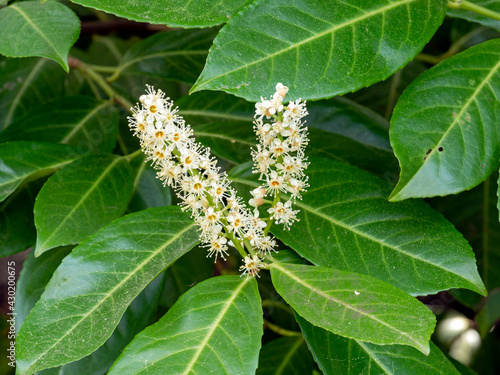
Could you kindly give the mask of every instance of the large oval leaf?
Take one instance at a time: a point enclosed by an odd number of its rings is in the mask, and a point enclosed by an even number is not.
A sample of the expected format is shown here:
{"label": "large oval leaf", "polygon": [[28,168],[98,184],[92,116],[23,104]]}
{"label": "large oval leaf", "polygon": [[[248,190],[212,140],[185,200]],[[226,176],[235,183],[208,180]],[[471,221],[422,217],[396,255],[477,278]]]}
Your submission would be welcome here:
{"label": "large oval leaf", "polygon": [[119,219],[104,228],[77,247],[63,261],[55,273],[42,296],[28,316],[19,333],[16,344],[17,364],[19,374],[31,374],[37,371],[77,360],[91,353],[101,346],[112,333],[129,304],[159,273],[192,248],[198,241],[198,234],[194,224],[188,214],[182,213],[178,207],[164,207],[145,210]]}
{"label": "large oval leaf", "polygon": [[260,353],[259,366],[255,375],[300,375],[312,373],[314,366],[314,361],[303,337],[298,336],[294,337],[282,337],[272,341],[264,346]]}
{"label": "large oval leaf", "polygon": [[[491,18],[487,16],[469,10],[461,9],[460,8],[456,9],[450,8],[447,14],[452,17],[455,17],[464,19],[484,25],[500,31],[500,20]],[[500,0],[474,0],[469,2],[480,6],[495,12],[500,13]]]}
{"label": "large oval leaf", "polygon": [[378,345],[342,337],[311,324],[300,316],[296,316],[306,341],[323,373],[327,375],[347,374],[380,375],[409,375],[414,374],[437,375],[456,375],[460,374],[436,345],[430,342],[430,354],[426,356],[411,347],[399,345]]}
{"label": "large oval leaf", "polygon": [[474,187],[482,181],[498,167],[500,155],[500,114],[499,108],[500,88],[500,38],[475,46],[450,58],[419,76],[405,91],[396,105],[391,122],[391,142],[401,166],[400,180],[389,198],[394,201],[414,197],[428,197],[455,193]]}
{"label": "large oval leaf", "polygon": [[36,108],[12,124],[0,134],[0,142],[19,140],[33,141],[56,142],[75,145],[79,152],[87,152],[91,150],[95,152],[112,152],[115,146],[118,127],[118,112],[111,102],[99,101],[87,96],[73,96],[59,99],[45,104]]}
{"label": "large oval leaf", "polygon": [[314,325],[346,337],[379,344],[397,344],[413,346],[425,354],[429,353],[429,340],[435,325],[435,318],[431,311],[417,300],[394,286],[369,276],[327,268],[306,265],[284,264],[275,262],[270,265],[273,283],[279,293],[298,314]]}
{"label": "large oval leaf", "polygon": [[123,57],[116,69],[115,74],[109,79],[114,80],[120,75],[125,74],[144,75],[188,83],[194,83],[204,66],[207,54],[213,39],[218,31],[214,29],[209,30],[174,30],[156,34],[145,39],[133,46]]}
{"label": "large oval leaf", "polygon": [[126,18],[139,21],[157,24],[164,24],[174,27],[181,27],[185,28],[196,27],[208,27],[217,25],[227,22],[228,18],[242,9],[254,0],[223,0],[216,2],[208,0],[194,0],[190,1],[180,0],[170,0],[167,2],[163,0],[137,0],[133,2],[126,2],[119,0],[71,0],[72,2],[86,6],[91,7]]}
{"label": "large oval leaf", "polygon": [[28,179],[33,179],[47,175],[64,166],[76,159],[78,155],[72,147],[64,145],[46,143],[28,142],[21,141],[19,142],[11,142],[3,145],[0,149],[0,201],[2,201],[8,196],[22,183]]}
{"label": "large oval leaf", "polygon": [[[301,201],[297,201],[294,207],[300,209],[299,220],[290,231],[281,229],[277,225],[272,227],[273,233],[286,244],[316,265],[371,275],[394,285],[414,295],[425,295],[452,288],[466,288],[485,294],[484,286],[478,274],[472,249],[457,230],[439,214],[423,202],[415,201],[392,203],[386,201],[391,185],[368,173],[346,164],[325,159],[312,159],[308,171],[310,188]],[[249,169],[240,168],[232,170],[230,176],[235,182],[254,187],[260,185]]]}
{"label": "large oval leaf", "polygon": [[34,209],[37,232],[37,240],[35,254],[37,256],[54,247],[63,245],[76,244],[89,235],[94,233],[101,227],[122,215],[132,194],[133,182],[133,171],[126,159],[115,155],[93,155],[80,159],[64,168],[49,179],[38,194]]}
{"label": "large oval leaf", "polygon": [[[132,340],[134,336],[148,325],[156,312],[156,307],[163,289],[164,277],[159,276],[152,282],[136,297],[122,317],[120,322],[111,336],[99,349],[83,359],[62,366],[57,369],[57,375],[66,375],[83,374],[102,375],[106,373],[127,344]],[[60,248],[35,258],[32,251],[23,265],[16,287],[16,330],[19,330],[24,320],[40,297],[54,272],[71,248]],[[56,369],[39,372],[39,375],[45,375]]]}
{"label": "large oval leaf", "polygon": [[6,127],[13,121],[23,116],[34,107],[40,104],[61,96],[63,92],[63,86],[65,74],[55,62],[47,59],[38,59],[34,58],[24,59],[0,59],[0,81],[3,85],[0,89],[0,130]]}
{"label": "large oval leaf", "polygon": [[223,374],[255,374],[261,342],[263,320],[262,315],[261,302],[255,277],[243,278],[236,276],[221,276],[204,281],[197,285],[184,294],[160,321],[144,330],[131,342],[111,369],[108,375],[119,375],[139,374],[147,371],[160,374],[202,374],[206,373]]}
{"label": "large oval leaf", "polygon": [[80,30],[80,21],[74,12],[64,5],[54,1],[42,5],[38,2],[30,1],[10,5],[0,10],[0,22],[3,26],[0,30],[0,53],[10,57],[44,56],[57,61],[68,73],[69,69],[67,57],[70,48],[78,38]]}
{"label": "large oval leaf", "polygon": [[274,92],[276,83],[280,82],[289,86],[291,97],[310,99],[326,98],[353,91],[385,79],[412,60],[431,38],[443,20],[446,10],[446,0],[359,0],[346,2],[340,0],[320,1],[298,0],[291,2],[287,0],[258,0],[236,16],[232,18],[215,39],[207,60],[207,65],[191,91],[208,90],[221,90],[252,101],[259,101],[262,96],[269,96]]}

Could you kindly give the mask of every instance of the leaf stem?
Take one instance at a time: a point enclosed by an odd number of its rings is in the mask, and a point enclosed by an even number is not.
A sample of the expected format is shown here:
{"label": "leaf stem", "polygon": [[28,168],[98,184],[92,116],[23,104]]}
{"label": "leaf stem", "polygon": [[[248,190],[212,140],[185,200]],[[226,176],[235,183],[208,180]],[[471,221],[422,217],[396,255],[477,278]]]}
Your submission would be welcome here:
{"label": "leaf stem", "polygon": [[276,333],[283,336],[303,336],[300,332],[288,330],[274,324],[265,319],[264,320],[264,324],[265,328],[267,328]]}
{"label": "leaf stem", "polygon": [[139,149],[135,151],[125,156],[125,157],[129,162],[139,156],[143,154],[142,149]]}
{"label": "leaf stem", "polygon": [[107,73],[114,73],[117,69],[117,67],[111,66],[105,66],[89,64],[86,64],[87,67],[90,68],[96,72]]}
{"label": "leaf stem", "polygon": [[415,58],[415,60],[416,60],[428,63],[433,64],[435,65],[439,63],[443,60],[441,56],[435,56],[423,53],[419,53]]}
{"label": "leaf stem", "polygon": [[449,0],[447,4],[449,8],[454,9],[461,9],[468,10],[473,12],[496,20],[500,20],[500,13],[494,11],[473,3],[469,1],[465,0]]}

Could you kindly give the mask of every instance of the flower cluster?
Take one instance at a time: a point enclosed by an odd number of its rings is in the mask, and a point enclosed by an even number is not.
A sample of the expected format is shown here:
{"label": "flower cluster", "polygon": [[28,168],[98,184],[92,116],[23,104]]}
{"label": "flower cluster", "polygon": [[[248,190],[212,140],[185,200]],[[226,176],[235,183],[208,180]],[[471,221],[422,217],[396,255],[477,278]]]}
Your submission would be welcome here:
{"label": "flower cluster", "polygon": [[[210,154],[210,150],[195,142],[192,129],[178,113],[178,109],[173,107],[173,102],[165,97],[161,90],[156,91],[148,86],[147,94],[140,97],[140,102],[132,111],[132,115],[129,119],[129,126],[140,139],[141,148],[157,171],[157,177],[173,188],[180,199],[182,209],[190,211],[194,220],[201,229],[200,239],[208,249],[208,256],[225,258],[229,244],[235,247],[246,256],[244,245],[250,247],[252,254],[255,249],[262,258],[275,247],[275,241],[264,233],[265,223],[247,209],[230,184],[225,173],[217,167],[215,158]],[[245,266],[241,266],[245,274],[254,275],[266,265],[253,253],[253,257],[245,256]]]}
{"label": "flower cluster", "polygon": [[[257,207],[264,203],[265,196],[273,196],[272,208],[267,209],[271,219],[289,229],[293,222],[298,220],[296,216],[298,211],[292,209],[292,204],[297,198],[301,199],[301,194],[308,186],[304,170],[308,167],[307,159],[304,154],[304,150],[308,142],[308,132],[302,120],[307,114],[306,103],[300,100],[291,101],[285,106],[283,100],[288,91],[287,87],[278,82],[275,92],[270,100],[263,98],[255,106],[255,112],[254,129],[258,137],[259,144],[256,150],[251,151],[254,162],[254,173],[260,173],[260,180],[264,182],[262,186],[252,191],[252,198],[249,203],[257,211]],[[290,199],[284,203],[281,202],[281,193],[289,194]],[[272,121],[265,123],[264,118]]]}

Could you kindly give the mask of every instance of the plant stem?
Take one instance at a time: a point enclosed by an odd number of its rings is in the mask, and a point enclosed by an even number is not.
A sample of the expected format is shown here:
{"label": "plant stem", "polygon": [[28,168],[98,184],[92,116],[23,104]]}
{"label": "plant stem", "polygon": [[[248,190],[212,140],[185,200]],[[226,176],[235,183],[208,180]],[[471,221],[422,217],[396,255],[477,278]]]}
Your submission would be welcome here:
{"label": "plant stem", "polygon": [[284,336],[303,336],[300,332],[288,330],[271,323],[265,319],[264,318],[264,323],[265,327],[278,334]]}
{"label": "plant stem", "polygon": [[416,60],[424,62],[436,65],[437,64],[441,62],[442,60],[441,56],[435,56],[422,53],[420,53],[415,57],[415,61]]}
{"label": "plant stem", "polygon": [[86,64],[87,67],[90,68],[96,72],[107,73],[114,73],[117,69],[117,67],[109,66],[105,66],[89,64]]}
{"label": "plant stem", "polygon": [[125,157],[129,162],[139,156],[142,155],[142,149],[139,149],[135,151],[125,156]]}
{"label": "plant stem", "polygon": [[112,99],[128,111],[134,106],[126,99],[117,93],[115,89],[90,65],[86,64],[80,60],[73,57],[69,57],[68,60],[70,67],[78,69],[85,75],[89,77],[96,83],[100,86],[103,91]]}
{"label": "plant stem", "polygon": [[447,4],[449,8],[454,9],[462,9],[471,11],[476,13],[496,20],[500,20],[500,13],[494,11],[478,5],[466,0],[449,0]]}

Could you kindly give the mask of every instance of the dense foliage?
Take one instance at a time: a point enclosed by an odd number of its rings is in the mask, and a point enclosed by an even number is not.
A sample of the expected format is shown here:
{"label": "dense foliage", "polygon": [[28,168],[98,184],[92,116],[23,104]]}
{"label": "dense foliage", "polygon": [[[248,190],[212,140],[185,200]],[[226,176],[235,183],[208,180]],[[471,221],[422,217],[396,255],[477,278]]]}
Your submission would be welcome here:
{"label": "dense foliage", "polygon": [[500,299],[500,240],[498,172],[500,161],[500,0],[218,0],[142,0],[0,1],[0,256],[10,259],[29,248],[16,286],[15,307],[11,298],[4,309],[15,315],[16,374],[348,374],[498,374]]}

